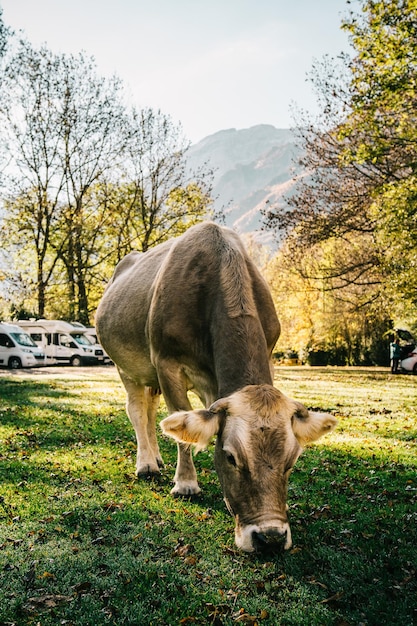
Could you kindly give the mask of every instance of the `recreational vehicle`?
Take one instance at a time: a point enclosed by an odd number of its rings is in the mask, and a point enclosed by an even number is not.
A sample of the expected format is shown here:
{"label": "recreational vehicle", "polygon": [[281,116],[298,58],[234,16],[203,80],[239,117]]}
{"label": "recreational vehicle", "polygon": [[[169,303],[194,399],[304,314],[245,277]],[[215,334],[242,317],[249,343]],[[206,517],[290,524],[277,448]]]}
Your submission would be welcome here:
{"label": "recreational vehicle", "polygon": [[16,323],[28,333],[35,343],[44,349],[46,356],[47,364],[70,364],[74,366],[100,364],[104,363],[104,353],[102,348],[97,344],[92,344],[88,337],[87,337],[83,328],[61,320],[48,320],[40,319],[38,320],[20,320]]}
{"label": "recreational vehicle", "polygon": [[45,364],[45,353],[31,338],[24,330],[15,324],[5,323],[0,323],[0,366],[16,369],[36,366]]}

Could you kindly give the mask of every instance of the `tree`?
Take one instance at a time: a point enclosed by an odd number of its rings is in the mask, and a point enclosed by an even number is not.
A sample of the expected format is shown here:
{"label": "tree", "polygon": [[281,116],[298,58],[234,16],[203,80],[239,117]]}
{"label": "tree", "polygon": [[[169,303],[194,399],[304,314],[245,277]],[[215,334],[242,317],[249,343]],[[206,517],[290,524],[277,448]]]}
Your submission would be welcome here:
{"label": "tree", "polygon": [[125,111],[121,95],[122,85],[117,78],[107,80],[97,75],[94,62],[81,55],[60,58],[62,94],[59,104],[59,118],[60,164],[64,177],[64,192],[66,196],[60,231],[64,236],[64,245],[59,242],[54,245],[66,270],[69,290],[70,316],[88,324],[90,313],[88,301],[88,277],[91,269],[101,261],[98,251],[97,242],[102,226],[102,215],[97,219],[97,209],[89,203],[89,191],[98,183],[113,175],[121,163],[125,146]]}
{"label": "tree", "polygon": [[361,17],[351,16],[344,26],[350,34],[353,45],[358,52],[351,64],[352,83],[351,114],[339,130],[339,138],[348,140],[343,156],[346,163],[373,163],[382,174],[372,190],[371,214],[376,226],[376,238],[382,251],[381,264],[393,297],[401,295],[415,306],[417,302],[416,260],[417,256],[417,17],[417,5],[415,0],[365,1]]}
{"label": "tree", "polygon": [[[3,79],[3,96],[0,106],[0,131],[10,156],[2,196],[5,212],[0,238],[3,248],[15,256],[15,266],[25,257],[25,285],[36,289],[37,315],[42,317],[52,310],[69,319],[76,319],[87,324],[115,264],[125,254],[135,248],[143,251],[171,236],[180,234],[190,225],[212,214],[210,196],[212,176],[210,171],[189,172],[186,155],[189,144],[183,136],[180,125],[176,126],[168,116],[150,109],[128,111],[124,103],[122,84],[117,78],[105,79],[97,74],[94,60],[83,55],[55,55],[46,48],[36,49],[21,39],[7,59]],[[9,261],[9,280],[19,281],[22,277]],[[25,301],[32,296],[25,291]]]}
{"label": "tree", "polygon": [[3,120],[11,157],[9,168],[6,232],[14,234],[14,240],[26,243],[30,239],[35,252],[38,316],[44,316],[46,306],[46,291],[59,262],[65,266],[69,291],[69,316],[88,322],[89,315],[86,288],[86,277],[94,250],[94,242],[97,236],[85,214],[85,199],[90,188],[116,165],[122,150],[124,111],[119,95],[122,85],[115,79],[108,81],[97,76],[93,60],[80,56],[55,55],[43,47],[37,51],[26,41],[21,41],[17,52],[6,65],[3,85],[6,96],[2,99],[0,114]]}
{"label": "tree", "polygon": [[3,21],[3,11],[1,7],[0,8],[0,57],[1,59],[4,55],[6,50],[8,34],[8,30],[5,25]]}
{"label": "tree", "polygon": [[[286,242],[267,265],[264,272],[270,285],[274,300],[282,326],[282,334],[278,344],[281,354],[286,355],[294,353],[302,360],[314,365],[368,365],[372,364],[387,365],[388,352],[386,342],[383,336],[390,326],[390,320],[380,302],[370,303],[362,288],[354,285],[343,289],[331,289],[327,279],[310,278],[316,273],[315,265],[319,263],[331,263],[331,258],[335,253],[333,241],[316,248],[315,253],[320,254],[320,258],[315,258],[312,254],[305,257],[303,276],[289,261]],[[361,305],[366,300],[366,306]]]}
{"label": "tree", "polygon": [[0,115],[10,157],[8,168],[9,175],[5,194],[6,204],[6,216],[2,242],[4,247],[11,242],[16,244],[23,239],[25,243],[31,241],[35,254],[38,314],[43,317],[46,303],[46,289],[57,260],[57,253],[47,260],[50,233],[56,228],[59,219],[60,201],[64,186],[64,174],[60,166],[59,149],[59,136],[56,132],[59,124],[56,108],[51,104],[59,100],[60,88],[58,77],[51,81],[51,75],[56,69],[56,60],[44,48],[37,53],[25,42],[21,41],[18,53],[7,61],[3,78],[3,95],[0,107]]}
{"label": "tree", "polygon": [[131,112],[130,129],[125,166],[125,178],[127,182],[122,188],[124,195],[121,214],[122,220],[120,224],[124,239],[123,252],[127,252],[134,248],[144,252],[150,247],[173,236],[177,236],[194,223],[213,214],[211,194],[213,176],[210,170],[202,169],[197,172],[189,172],[187,165],[187,151],[190,143],[185,139],[181,125],[175,125],[169,116],[149,108],[138,111],[134,108]]}
{"label": "tree", "polygon": [[328,278],[330,286],[338,289],[361,288],[364,296],[369,295],[370,303],[377,299],[385,305],[388,293],[387,285],[397,284],[398,291],[394,294],[391,288],[392,302],[405,295],[416,298],[416,273],[412,271],[416,256],[416,165],[417,143],[416,127],[417,95],[417,6],[414,0],[362,0],[362,14],[351,14],[342,26],[348,31],[355,54],[351,58],[344,56],[337,63],[328,59],[315,66],[311,78],[320,97],[322,114],[319,120],[302,119],[298,129],[304,148],[301,164],[307,174],[299,182],[297,191],[285,209],[274,208],[265,213],[267,227],[290,236],[289,253],[296,264],[308,254],[320,259],[318,248],[327,242],[333,242],[334,254],[314,266],[317,280]]}
{"label": "tree", "polygon": [[[2,15],[3,11],[0,6],[0,103],[1,101],[3,89],[2,88],[3,64],[3,60],[6,53],[8,41],[10,35],[10,31],[4,24]],[[0,148],[0,181],[1,181],[3,166],[4,168],[4,160],[8,161],[7,160],[7,151],[3,144]]]}

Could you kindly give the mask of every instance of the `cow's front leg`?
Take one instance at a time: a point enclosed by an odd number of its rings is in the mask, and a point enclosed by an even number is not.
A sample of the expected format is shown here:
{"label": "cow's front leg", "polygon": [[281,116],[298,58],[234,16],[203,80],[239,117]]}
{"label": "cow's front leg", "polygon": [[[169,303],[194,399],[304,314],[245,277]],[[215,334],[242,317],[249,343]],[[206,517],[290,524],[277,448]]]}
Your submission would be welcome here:
{"label": "cow's front leg", "polygon": [[159,474],[159,467],[163,464],[156,439],[155,426],[156,412],[159,401],[159,397],[153,393],[150,389],[135,383],[121,372],[120,375],[127,392],[127,401],[126,410],[136,434],[137,446],[136,476],[146,475]]}
{"label": "cow's front leg", "polygon": [[191,447],[182,443],[178,443],[178,456],[176,472],[174,478],[175,487],[171,490],[171,494],[187,496],[199,494],[201,490],[198,485],[196,472],[192,457]]}
{"label": "cow's front leg", "polygon": [[[187,381],[183,370],[175,360],[168,359],[159,357],[157,363],[158,377],[161,387],[169,412],[172,413],[181,410],[191,410],[192,408],[187,395]],[[174,486],[170,493],[177,495],[187,496],[199,494],[201,490],[198,484],[196,472],[192,456],[191,446],[178,443],[178,453],[177,466],[174,478]]]}

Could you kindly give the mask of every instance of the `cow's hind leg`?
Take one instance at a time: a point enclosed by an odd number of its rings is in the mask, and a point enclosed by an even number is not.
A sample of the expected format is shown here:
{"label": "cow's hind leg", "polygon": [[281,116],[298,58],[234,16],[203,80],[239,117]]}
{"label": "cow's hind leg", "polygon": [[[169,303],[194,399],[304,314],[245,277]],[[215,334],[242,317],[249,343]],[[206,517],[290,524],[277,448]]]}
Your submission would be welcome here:
{"label": "cow's hind leg", "polygon": [[147,400],[148,421],[147,423],[148,439],[155,456],[158,466],[163,468],[164,464],[159,448],[156,431],[156,423],[157,411],[159,407],[161,392],[159,389],[154,389],[150,387],[145,387],[145,393]]}
{"label": "cow's hind leg", "polygon": [[121,378],[127,393],[127,413],[135,431],[137,442],[136,476],[158,474],[159,468],[163,464],[158,445],[156,435],[156,413],[159,402],[159,394],[147,387],[137,384],[120,372]]}

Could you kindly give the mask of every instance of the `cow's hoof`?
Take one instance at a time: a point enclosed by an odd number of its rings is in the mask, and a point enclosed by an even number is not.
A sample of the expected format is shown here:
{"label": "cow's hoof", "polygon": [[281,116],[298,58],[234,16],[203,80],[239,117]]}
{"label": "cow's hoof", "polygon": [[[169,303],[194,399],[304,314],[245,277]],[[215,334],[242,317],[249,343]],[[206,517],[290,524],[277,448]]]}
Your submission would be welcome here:
{"label": "cow's hoof", "polygon": [[197,482],[193,481],[180,481],[182,482],[177,482],[171,491],[171,495],[177,496],[188,497],[197,495],[201,493],[201,489],[199,487]]}
{"label": "cow's hoof", "polygon": [[136,476],[138,479],[145,478],[156,477],[160,476],[160,472],[158,467],[157,466],[149,465],[145,465],[136,470]]}

